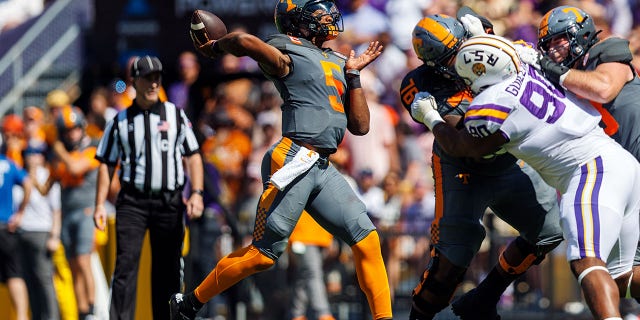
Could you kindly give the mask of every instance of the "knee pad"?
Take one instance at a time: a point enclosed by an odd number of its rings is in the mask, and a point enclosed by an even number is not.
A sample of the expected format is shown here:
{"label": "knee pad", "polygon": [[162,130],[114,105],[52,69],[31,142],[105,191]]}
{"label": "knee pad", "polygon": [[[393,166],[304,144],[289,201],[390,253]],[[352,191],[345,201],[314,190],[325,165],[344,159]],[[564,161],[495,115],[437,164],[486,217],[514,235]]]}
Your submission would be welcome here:
{"label": "knee pad", "polygon": [[[501,253],[499,257],[499,263],[501,268],[507,273],[511,275],[518,275],[527,271],[531,266],[540,264],[545,258],[546,254],[558,246],[562,239],[546,244],[542,244],[534,245],[528,242],[522,237],[518,236],[512,243],[524,258],[517,264],[511,264],[507,262],[504,256],[504,252]],[[507,250],[512,247],[510,243]]]}
{"label": "knee pad", "polygon": [[[447,307],[458,286],[462,281],[466,272],[466,268],[459,267],[452,265],[446,268],[441,265],[439,253],[436,252],[432,256],[428,266],[424,272],[420,282],[413,292],[413,296],[414,304],[420,306],[420,309],[426,312],[436,313]],[[421,294],[426,291],[437,298],[433,301],[425,301]],[[438,280],[436,274],[440,275],[449,280],[444,282]]]}

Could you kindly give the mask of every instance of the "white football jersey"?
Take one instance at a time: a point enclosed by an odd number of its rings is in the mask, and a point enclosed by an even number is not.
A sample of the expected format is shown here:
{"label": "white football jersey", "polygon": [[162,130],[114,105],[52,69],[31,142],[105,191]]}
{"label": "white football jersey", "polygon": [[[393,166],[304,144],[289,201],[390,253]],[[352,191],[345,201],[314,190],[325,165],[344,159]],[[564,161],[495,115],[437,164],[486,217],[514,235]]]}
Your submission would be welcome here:
{"label": "white football jersey", "polygon": [[523,160],[537,170],[548,184],[562,192],[566,191],[569,179],[576,168],[599,155],[603,146],[616,143],[599,126],[601,116],[586,100],[582,100],[570,93],[557,88],[553,85],[532,67],[528,66],[511,81],[505,81],[488,88],[475,97],[465,116],[464,124],[471,134],[477,137],[487,136],[499,130],[509,141],[502,147],[516,157]]}

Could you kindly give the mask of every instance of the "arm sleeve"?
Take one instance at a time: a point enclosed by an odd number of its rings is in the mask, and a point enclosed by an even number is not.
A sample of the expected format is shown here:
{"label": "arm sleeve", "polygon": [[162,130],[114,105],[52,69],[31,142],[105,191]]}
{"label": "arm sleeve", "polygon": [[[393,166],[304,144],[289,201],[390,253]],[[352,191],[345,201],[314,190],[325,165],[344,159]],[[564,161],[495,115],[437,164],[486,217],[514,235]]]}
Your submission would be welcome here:
{"label": "arm sleeve", "polygon": [[98,145],[96,152],[95,159],[101,162],[111,165],[117,164],[120,154],[120,150],[117,143],[118,139],[118,119],[120,115],[119,113],[118,116],[115,117],[107,123],[105,128],[104,133]]}
{"label": "arm sleeve", "polygon": [[179,115],[181,119],[180,123],[181,127],[181,135],[177,138],[182,140],[180,151],[184,156],[189,156],[199,151],[199,145],[196,137],[193,131],[191,122],[187,117],[183,110],[179,110]]}

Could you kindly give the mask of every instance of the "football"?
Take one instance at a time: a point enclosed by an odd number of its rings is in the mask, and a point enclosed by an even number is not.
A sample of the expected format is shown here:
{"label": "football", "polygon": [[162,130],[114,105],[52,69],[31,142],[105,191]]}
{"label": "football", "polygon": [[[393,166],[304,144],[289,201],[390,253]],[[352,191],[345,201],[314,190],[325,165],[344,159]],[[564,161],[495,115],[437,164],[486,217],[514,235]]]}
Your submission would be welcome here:
{"label": "football", "polygon": [[197,47],[201,46],[211,40],[216,40],[227,34],[227,29],[225,24],[219,17],[212,13],[204,10],[195,10],[192,15],[190,29],[190,35],[194,44]]}

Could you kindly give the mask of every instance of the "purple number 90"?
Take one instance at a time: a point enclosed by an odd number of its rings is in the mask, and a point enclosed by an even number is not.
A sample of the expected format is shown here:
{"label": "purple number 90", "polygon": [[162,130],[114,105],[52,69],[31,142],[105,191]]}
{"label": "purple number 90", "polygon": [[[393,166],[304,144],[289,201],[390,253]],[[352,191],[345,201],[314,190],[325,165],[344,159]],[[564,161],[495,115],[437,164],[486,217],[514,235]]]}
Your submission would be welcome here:
{"label": "purple number 90", "polygon": [[[552,124],[557,121],[564,111],[567,106],[561,101],[557,91],[550,92],[548,89],[533,81],[527,82],[525,90],[520,99],[520,103],[533,115],[539,119],[545,119],[546,123]],[[548,110],[551,105],[553,108],[553,113],[547,117]],[[535,96],[534,93],[538,93]]]}

